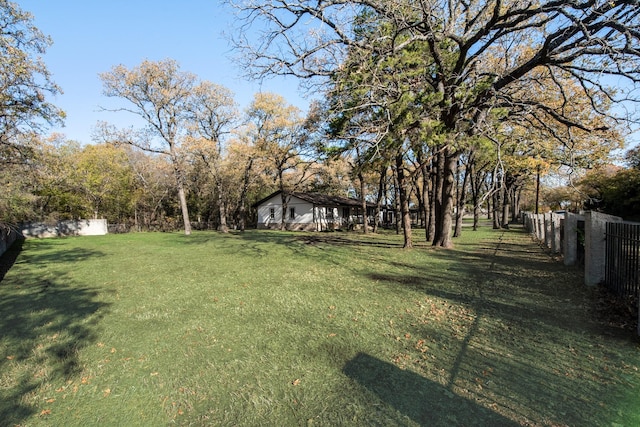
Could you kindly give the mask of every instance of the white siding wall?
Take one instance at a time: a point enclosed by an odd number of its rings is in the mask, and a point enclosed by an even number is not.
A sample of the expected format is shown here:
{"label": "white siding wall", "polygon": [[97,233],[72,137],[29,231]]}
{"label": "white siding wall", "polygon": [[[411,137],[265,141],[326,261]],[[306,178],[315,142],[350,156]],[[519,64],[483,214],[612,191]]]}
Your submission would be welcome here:
{"label": "white siding wall", "polygon": [[[282,215],[281,205],[278,200],[273,199],[279,199],[279,194],[275,197],[270,199],[262,204],[258,208],[258,226],[268,228],[272,227],[281,223],[281,213]],[[274,209],[274,218],[271,218],[271,209]]]}
{"label": "white siding wall", "polygon": [[[286,214],[285,220],[287,227],[294,228],[309,228],[313,227],[313,205],[307,202],[292,196],[289,201]],[[263,203],[258,207],[258,228],[277,228],[281,224],[282,212],[282,203],[281,194],[276,195]],[[290,220],[289,216],[291,207],[295,209],[295,218]],[[271,209],[274,209],[274,218],[271,218]]]}

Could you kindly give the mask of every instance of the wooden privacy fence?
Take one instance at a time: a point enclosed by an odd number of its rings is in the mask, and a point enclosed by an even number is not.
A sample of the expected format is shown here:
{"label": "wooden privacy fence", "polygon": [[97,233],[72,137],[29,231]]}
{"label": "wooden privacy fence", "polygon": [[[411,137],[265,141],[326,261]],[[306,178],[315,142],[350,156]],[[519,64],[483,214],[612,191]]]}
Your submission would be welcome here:
{"label": "wooden privacy fence", "polygon": [[629,298],[635,301],[638,297],[640,261],[640,224],[636,223],[620,222],[608,222],[606,225],[606,249],[605,278],[604,282],[606,286],[620,297],[625,298]]}

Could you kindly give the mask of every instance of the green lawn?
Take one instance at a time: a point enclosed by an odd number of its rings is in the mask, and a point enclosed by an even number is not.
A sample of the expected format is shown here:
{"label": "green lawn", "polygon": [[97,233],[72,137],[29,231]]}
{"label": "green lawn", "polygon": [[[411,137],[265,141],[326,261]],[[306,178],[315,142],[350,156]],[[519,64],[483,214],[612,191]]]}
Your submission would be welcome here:
{"label": "green lawn", "polygon": [[597,320],[595,294],[581,285],[581,274],[546,255],[523,232],[486,230],[466,231],[453,250],[438,250],[423,244],[410,251],[401,250],[401,237],[390,234],[371,236],[342,233],[298,233],[259,231],[224,234],[198,232],[189,237],[179,234],[137,234],[26,241],[20,253],[10,252],[5,257],[18,257],[0,284],[0,426],[172,425],[260,426],[337,425],[514,426],[519,425],[640,426],[640,348],[634,335]]}

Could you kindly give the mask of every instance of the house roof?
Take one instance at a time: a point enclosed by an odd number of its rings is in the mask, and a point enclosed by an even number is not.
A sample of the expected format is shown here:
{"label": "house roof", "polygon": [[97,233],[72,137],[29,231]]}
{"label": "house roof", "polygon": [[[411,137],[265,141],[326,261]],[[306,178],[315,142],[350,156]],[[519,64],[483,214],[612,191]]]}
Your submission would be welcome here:
{"label": "house roof", "polygon": [[[358,199],[327,195],[325,194],[313,192],[287,192],[286,194],[297,198],[318,206],[339,207],[347,206],[350,207],[362,207],[362,202]],[[268,200],[281,193],[281,191],[276,191],[265,198],[255,203],[253,206],[256,207]],[[375,207],[375,204],[367,202],[367,207]]]}

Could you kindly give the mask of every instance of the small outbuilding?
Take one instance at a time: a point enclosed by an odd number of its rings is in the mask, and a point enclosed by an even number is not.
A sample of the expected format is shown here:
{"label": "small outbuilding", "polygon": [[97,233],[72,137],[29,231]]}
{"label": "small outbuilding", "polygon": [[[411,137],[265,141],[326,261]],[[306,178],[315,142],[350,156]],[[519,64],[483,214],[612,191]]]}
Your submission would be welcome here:
{"label": "small outbuilding", "polygon": [[[362,203],[358,199],[327,195],[319,193],[289,192],[278,191],[252,205],[257,209],[257,229],[279,229],[284,215],[285,229],[292,230],[321,231],[344,229],[352,229],[363,224]],[[375,214],[375,204],[367,203],[367,210],[370,218]]]}

